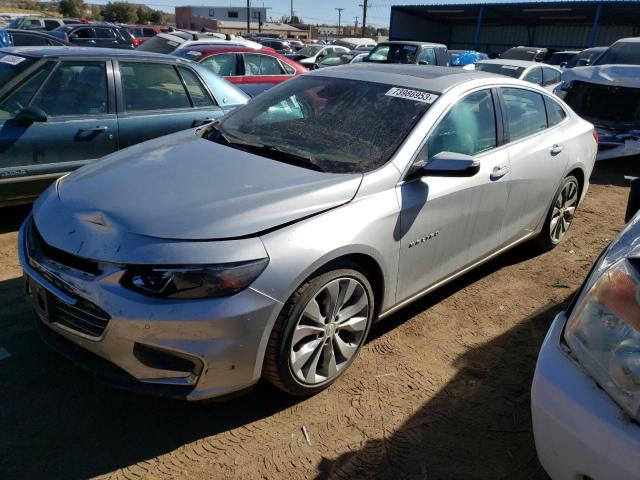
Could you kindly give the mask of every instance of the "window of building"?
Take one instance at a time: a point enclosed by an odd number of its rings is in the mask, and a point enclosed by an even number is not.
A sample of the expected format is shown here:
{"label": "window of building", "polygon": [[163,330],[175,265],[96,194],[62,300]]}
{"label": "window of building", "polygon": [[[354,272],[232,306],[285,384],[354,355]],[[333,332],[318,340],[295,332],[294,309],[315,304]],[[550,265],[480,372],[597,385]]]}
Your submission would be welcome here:
{"label": "window of building", "polygon": [[239,16],[239,14],[237,10],[229,10],[228,13],[228,17],[231,18],[238,18]]}

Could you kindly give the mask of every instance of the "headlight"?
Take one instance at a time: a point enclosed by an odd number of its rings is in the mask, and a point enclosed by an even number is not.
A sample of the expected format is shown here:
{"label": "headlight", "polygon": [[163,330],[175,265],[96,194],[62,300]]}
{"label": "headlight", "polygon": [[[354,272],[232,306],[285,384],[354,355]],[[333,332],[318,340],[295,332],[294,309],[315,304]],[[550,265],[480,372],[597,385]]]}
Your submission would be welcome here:
{"label": "headlight", "polygon": [[571,86],[572,81],[563,81],[554,89],[553,93],[560,98],[563,99],[565,98]]}
{"label": "headlight", "polygon": [[137,266],[129,267],[122,280],[124,286],[144,294],[157,297],[179,299],[192,299],[218,297],[232,295],[248,287],[262,272],[268,264],[268,258],[251,261],[204,266],[180,267],[155,267]]}
{"label": "headlight", "polygon": [[565,332],[566,341],[582,365],[607,392],[634,418],[640,418],[640,274],[636,266],[629,260],[623,259],[611,266],[599,276],[588,280],[584,290],[570,315]]}

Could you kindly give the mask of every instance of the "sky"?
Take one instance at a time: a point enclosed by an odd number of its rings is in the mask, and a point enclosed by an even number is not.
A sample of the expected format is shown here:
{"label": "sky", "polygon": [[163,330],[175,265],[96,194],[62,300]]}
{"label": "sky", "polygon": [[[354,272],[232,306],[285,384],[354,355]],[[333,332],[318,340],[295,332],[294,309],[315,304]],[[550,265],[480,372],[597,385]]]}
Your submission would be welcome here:
{"label": "sky", "polygon": [[[342,25],[354,24],[354,17],[358,16],[359,26],[362,20],[362,7],[357,6],[363,3],[362,0],[293,0],[293,6],[294,14],[300,17],[305,23],[320,24],[337,24],[338,18],[338,13],[334,8],[345,8],[342,12]],[[246,0],[138,0],[130,0],[135,3],[144,3],[151,8],[173,13],[173,7],[187,5],[202,6],[246,6]],[[395,4],[402,3],[397,0],[369,0],[369,7],[367,17],[367,24],[372,26],[388,28],[389,24],[390,6]],[[251,0],[253,6],[271,7],[267,15],[275,20],[283,16],[289,16],[291,7],[290,0]],[[95,3],[107,3],[103,0]]]}

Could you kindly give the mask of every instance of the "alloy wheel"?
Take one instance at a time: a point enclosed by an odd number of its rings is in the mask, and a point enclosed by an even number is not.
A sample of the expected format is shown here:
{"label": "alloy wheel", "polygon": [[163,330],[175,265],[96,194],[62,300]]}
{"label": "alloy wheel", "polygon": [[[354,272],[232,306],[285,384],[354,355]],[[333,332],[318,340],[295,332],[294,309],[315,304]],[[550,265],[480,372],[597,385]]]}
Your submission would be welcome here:
{"label": "alloy wheel", "polygon": [[306,384],[315,385],[329,381],[347,367],[361,345],[367,328],[370,306],[370,301],[365,288],[357,279],[344,277],[333,280],[322,287],[307,304],[299,318],[293,331],[289,355],[291,370],[297,379]]}
{"label": "alloy wheel", "polygon": [[571,177],[565,184],[559,193],[554,203],[551,220],[549,225],[551,238],[554,243],[559,243],[566,233],[570,226],[575,213],[578,199],[578,183]]}

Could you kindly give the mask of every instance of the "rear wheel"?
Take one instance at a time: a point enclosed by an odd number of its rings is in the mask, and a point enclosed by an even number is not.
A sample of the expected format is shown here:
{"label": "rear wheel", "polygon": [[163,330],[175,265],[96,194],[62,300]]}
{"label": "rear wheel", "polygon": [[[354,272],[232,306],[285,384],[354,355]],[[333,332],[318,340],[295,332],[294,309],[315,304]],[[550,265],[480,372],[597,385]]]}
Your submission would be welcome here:
{"label": "rear wheel", "polygon": [[549,210],[542,230],[537,239],[540,246],[546,250],[550,250],[556,247],[564,237],[569,229],[575,214],[578,203],[579,187],[579,183],[576,177],[569,175],[564,179],[557,192],[554,200]]}
{"label": "rear wheel", "polygon": [[372,321],[374,309],[374,298],[369,281],[362,273],[352,269],[336,269],[316,276],[298,288],[284,307],[274,326],[266,351],[262,375],[275,385],[288,393],[301,396],[314,394],[328,387],[347,369],[356,357],[368,333]]}

